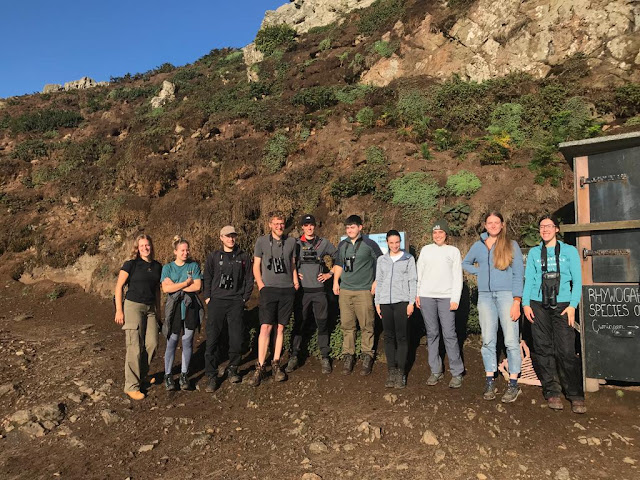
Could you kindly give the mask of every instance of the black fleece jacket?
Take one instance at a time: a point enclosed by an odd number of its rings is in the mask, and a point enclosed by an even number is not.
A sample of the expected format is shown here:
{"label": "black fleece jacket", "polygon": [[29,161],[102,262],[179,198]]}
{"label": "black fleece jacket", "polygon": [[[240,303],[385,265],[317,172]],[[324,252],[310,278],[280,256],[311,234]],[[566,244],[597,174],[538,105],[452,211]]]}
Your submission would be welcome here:
{"label": "black fleece jacket", "polygon": [[[204,270],[204,298],[230,300],[242,299],[246,302],[250,299],[253,288],[254,280],[252,269],[252,258],[245,252],[236,247],[232,252],[225,252],[222,250],[217,250],[210,253],[207,257]],[[222,272],[233,277],[233,289],[224,289],[219,287]]]}

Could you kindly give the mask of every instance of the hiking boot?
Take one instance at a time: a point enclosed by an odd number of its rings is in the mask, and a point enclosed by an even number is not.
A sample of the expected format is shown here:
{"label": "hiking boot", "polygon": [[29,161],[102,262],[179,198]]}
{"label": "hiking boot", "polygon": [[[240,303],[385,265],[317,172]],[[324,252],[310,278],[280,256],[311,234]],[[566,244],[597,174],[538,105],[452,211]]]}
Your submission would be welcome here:
{"label": "hiking boot", "polygon": [[386,387],[384,388],[394,388],[396,384],[396,382],[397,370],[393,368],[389,368],[388,371],[388,376],[384,386]]}
{"label": "hiking boot", "polygon": [[432,373],[428,378],[426,384],[429,386],[434,386],[444,377],[444,373]]}
{"label": "hiking boot", "polygon": [[576,414],[582,414],[586,413],[587,409],[586,407],[585,400],[581,399],[571,400],[572,408],[572,412]]}
{"label": "hiking boot", "polygon": [[352,373],[355,363],[355,359],[354,355],[353,355],[348,354],[344,355],[344,364],[342,372],[343,375],[348,375]]}
{"label": "hiking boot", "polygon": [[164,380],[165,387],[167,391],[175,391],[176,389],[175,383],[172,375],[165,375]]}
{"label": "hiking boot", "polygon": [[138,401],[142,400],[145,398],[145,394],[139,391],[126,391],[128,392],[124,392],[132,399]]}
{"label": "hiking boot", "polygon": [[558,411],[563,410],[564,407],[562,401],[560,397],[549,397],[547,400],[547,405],[550,409]]}
{"label": "hiking boot", "polygon": [[188,378],[186,373],[181,373],[179,377],[179,384],[180,390],[186,391],[191,389],[190,382]]}
{"label": "hiking boot", "polygon": [[484,389],[483,394],[483,398],[486,400],[494,400],[496,397],[496,391],[495,382],[493,378],[489,378],[491,379],[486,380]]}
{"label": "hiking boot", "polygon": [[453,389],[461,388],[462,386],[463,381],[463,377],[460,375],[456,376],[452,376],[452,377],[449,383],[449,388],[455,388]]}
{"label": "hiking boot", "polygon": [[238,372],[238,367],[236,366],[229,366],[227,369],[227,377],[230,383],[239,383],[243,380],[242,379]]}
{"label": "hiking boot", "polygon": [[205,392],[209,393],[213,393],[217,390],[219,386],[218,384],[217,377],[209,377],[207,385],[205,388]]}
{"label": "hiking boot", "polygon": [[516,384],[514,385],[510,383],[502,397],[501,400],[504,403],[510,403],[515,401],[521,392],[520,387]]}
{"label": "hiking boot", "polygon": [[362,376],[366,376],[370,374],[371,374],[373,366],[374,361],[372,356],[364,354],[363,357],[362,365],[362,369],[360,373]]}
{"label": "hiking boot", "polygon": [[264,377],[265,371],[265,367],[257,362],[255,370],[252,376],[249,380],[248,383],[250,386],[257,387],[259,386],[261,382]]}
{"label": "hiking boot", "polygon": [[286,373],[282,370],[280,366],[279,361],[272,361],[272,374],[275,382],[280,382],[284,381],[288,378],[287,377]]}
{"label": "hiking boot", "polygon": [[394,385],[396,389],[403,389],[406,387],[407,381],[407,375],[401,369],[397,369],[396,372],[396,380],[395,385]]}
{"label": "hiking boot", "polygon": [[324,374],[330,374],[332,371],[332,367],[330,359],[327,357],[323,357],[321,360],[321,372]]}
{"label": "hiking boot", "polygon": [[297,369],[299,365],[299,361],[298,356],[294,355],[290,357],[286,367],[285,370],[286,373],[290,373]]}

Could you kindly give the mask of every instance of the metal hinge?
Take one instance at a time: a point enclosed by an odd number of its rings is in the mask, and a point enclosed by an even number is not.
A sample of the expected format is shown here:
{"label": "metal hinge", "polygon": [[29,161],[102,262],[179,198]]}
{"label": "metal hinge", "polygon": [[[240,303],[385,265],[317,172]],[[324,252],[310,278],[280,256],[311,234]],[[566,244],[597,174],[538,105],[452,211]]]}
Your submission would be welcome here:
{"label": "metal hinge", "polygon": [[583,252],[583,259],[585,259],[589,256],[630,256],[631,253],[630,249],[611,249],[593,250],[589,250],[584,247]]}
{"label": "metal hinge", "polygon": [[582,189],[585,185],[589,184],[606,182],[628,180],[628,175],[624,173],[620,174],[600,176],[596,177],[580,177],[580,186]]}

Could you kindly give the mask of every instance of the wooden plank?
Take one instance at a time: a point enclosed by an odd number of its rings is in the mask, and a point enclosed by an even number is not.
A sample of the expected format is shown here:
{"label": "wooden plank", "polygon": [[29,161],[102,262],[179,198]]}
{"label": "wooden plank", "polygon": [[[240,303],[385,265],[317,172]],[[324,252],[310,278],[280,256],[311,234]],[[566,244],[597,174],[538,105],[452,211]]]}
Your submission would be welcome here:
{"label": "wooden plank", "polygon": [[572,224],[562,225],[561,224],[560,229],[562,233],[571,232],[581,232],[619,230],[628,229],[640,229],[640,220],[626,220],[622,221],[600,222]]}

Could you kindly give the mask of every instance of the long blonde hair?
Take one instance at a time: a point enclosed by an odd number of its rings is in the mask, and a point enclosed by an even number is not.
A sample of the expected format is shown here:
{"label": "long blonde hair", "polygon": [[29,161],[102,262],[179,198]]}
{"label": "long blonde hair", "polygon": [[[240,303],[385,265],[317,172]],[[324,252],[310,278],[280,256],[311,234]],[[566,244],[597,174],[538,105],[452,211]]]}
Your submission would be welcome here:
{"label": "long blonde hair", "polygon": [[502,228],[496,239],[494,254],[494,266],[499,270],[506,270],[511,264],[513,260],[513,246],[511,240],[508,238],[506,224],[502,215],[502,214],[496,211],[490,211],[484,218],[485,225],[488,218],[492,216],[499,218],[502,224]]}
{"label": "long blonde hair", "polygon": [[140,240],[144,239],[148,241],[150,246],[150,259],[153,260],[154,258],[154,249],[152,239],[149,235],[145,234],[140,234],[135,238],[130,256],[132,260],[134,260],[141,257],[138,248]]}

